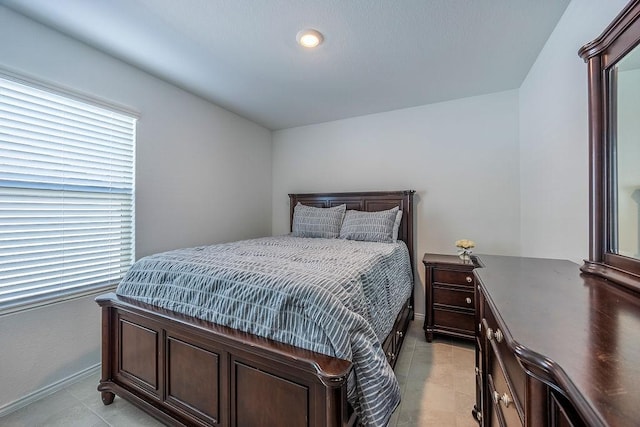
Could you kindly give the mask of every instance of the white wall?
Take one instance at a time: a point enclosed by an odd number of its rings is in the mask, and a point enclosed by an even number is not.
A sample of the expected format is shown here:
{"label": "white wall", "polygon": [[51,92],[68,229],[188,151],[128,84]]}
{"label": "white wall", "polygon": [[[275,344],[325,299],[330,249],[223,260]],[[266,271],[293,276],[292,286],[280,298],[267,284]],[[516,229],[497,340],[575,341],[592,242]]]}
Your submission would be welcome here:
{"label": "white wall", "polygon": [[[136,212],[136,253],[138,257],[162,250],[267,235],[271,232],[271,134],[269,130],[227,111],[74,40],[0,6],[0,67],[126,106],[140,113],[137,135]],[[0,317],[0,410],[20,398],[99,362],[99,308],[89,297],[53,306]]]}
{"label": "white wall", "polygon": [[288,233],[288,193],[300,192],[416,189],[418,279],[416,289],[416,311],[424,314],[424,269],[420,263],[423,252],[455,253],[454,241],[466,237],[477,242],[476,252],[499,254],[519,254],[519,204],[518,99],[517,90],[494,94],[278,131],[273,133],[273,234]]}
{"label": "white wall", "polygon": [[[288,192],[417,189],[417,255],[428,252],[454,253],[453,241],[460,238],[475,239],[478,253],[485,253],[580,259],[588,254],[588,194],[586,66],[577,55],[578,47],[598,36],[628,0],[573,0],[519,91],[512,91],[274,132],[267,130],[73,40],[0,7],[0,66],[91,94],[140,111],[137,154],[137,256],[172,248],[270,234],[281,234],[288,230]],[[90,297],[0,318],[0,409],[31,392],[51,384],[99,362],[99,311]],[[423,313],[424,271],[418,259],[417,312]]]}
{"label": "white wall", "polygon": [[572,0],[520,88],[520,132],[521,228],[522,256],[570,259],[579,262],[588,256],[589,211],[587,66],[576,53],[580,47],[598,36],[626,4],[628,0]]}

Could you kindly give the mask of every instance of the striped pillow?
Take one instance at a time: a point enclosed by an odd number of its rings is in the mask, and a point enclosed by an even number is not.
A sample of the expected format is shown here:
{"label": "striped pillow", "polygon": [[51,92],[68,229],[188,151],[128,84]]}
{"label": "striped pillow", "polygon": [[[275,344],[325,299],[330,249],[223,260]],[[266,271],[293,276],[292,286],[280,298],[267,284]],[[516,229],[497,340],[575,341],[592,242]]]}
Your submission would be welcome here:
{"label": "striped pillow", "polygon": [[393,236],[394,226],[399,208],[397,207],[385,211],[369,212],[350,210],[346,212],[340,233],[340,238],[353,240],[377,242],[394,242]]}
{"label": "striped pillow", "polygon": [[293,225],[292,230],[295,237],[333,238],[337,238],[340,234],[341,226],[344,216],[346,208],[345,204],[330,208],[319,208],[303,205],[299,202],[294,209]]}
{"label": "striped pillow", "polygon": [[403,211],[402,210],[398,210],[396,216],[394,225],[393,230],[393,242],[397,242],[399,232],[399,228],[401,224]]}

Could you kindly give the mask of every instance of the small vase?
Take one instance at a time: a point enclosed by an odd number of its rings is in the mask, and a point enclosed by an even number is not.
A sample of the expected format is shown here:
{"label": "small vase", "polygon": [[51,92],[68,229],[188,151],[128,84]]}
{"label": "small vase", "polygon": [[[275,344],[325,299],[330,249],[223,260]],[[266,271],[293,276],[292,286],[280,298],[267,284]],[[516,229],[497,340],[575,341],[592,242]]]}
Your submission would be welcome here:
{"label": "small vase", "polygon": [[460,251],[459,255],[458,255],[460,259],[466,262],[470,261],[470,252],[466,250],[461,250],[463,251]]}

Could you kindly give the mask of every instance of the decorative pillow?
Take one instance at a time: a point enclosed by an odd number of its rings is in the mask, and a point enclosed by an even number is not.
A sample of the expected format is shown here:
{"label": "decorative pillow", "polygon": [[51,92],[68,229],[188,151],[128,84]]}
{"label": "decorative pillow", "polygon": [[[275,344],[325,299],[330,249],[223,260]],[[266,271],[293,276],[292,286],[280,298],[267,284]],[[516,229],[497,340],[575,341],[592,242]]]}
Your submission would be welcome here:
{"label": "decorative pillow", "polygon": [[393,235],[393,231],[395,222],[399,208],[397,207],[385,211],[369,212],[350,210],[346,212],[340,233],[340,238],[353,240],[377,242],[394,242]]}
{"label": "decorative pillow", "polygon": [[330,208],[319,208],[303,205],[298,202],[294,209],[293,226],[293,236],[298,237],[331,238],[336,238],[340,235],[341,225],[345,214],[346,206],[345,204]]}
{"label": "decorative pillow", "polygon": [[393,242],[396,242],[398,238],[399,228],[401,223],[403,211],[398,209],[393,228]]}

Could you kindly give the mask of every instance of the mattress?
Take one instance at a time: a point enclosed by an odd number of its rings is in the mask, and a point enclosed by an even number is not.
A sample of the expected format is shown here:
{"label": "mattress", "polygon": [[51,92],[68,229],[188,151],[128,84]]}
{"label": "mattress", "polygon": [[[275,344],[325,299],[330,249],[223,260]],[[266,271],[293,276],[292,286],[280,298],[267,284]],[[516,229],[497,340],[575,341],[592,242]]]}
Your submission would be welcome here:
{"label": "mattress", "polygon": [[170,251],[142,258],[133,265],[117,288],[117,294],[160,307],[331,356],[351,361],[354,367],[349,379],[348,399],[358,414],[363,425],[385,426],[400,399],[398,383],[381,347],[382,342],[391,330],[397,314],[411,293],[413,281],[408,251],[403,242],[391,243],[362,242],[338,239],[303,238],[288,236],[279,236]]}

